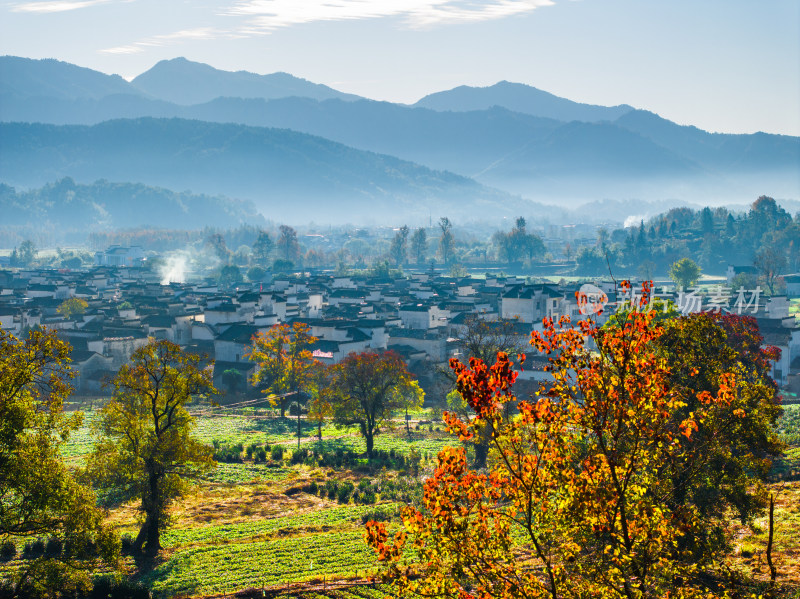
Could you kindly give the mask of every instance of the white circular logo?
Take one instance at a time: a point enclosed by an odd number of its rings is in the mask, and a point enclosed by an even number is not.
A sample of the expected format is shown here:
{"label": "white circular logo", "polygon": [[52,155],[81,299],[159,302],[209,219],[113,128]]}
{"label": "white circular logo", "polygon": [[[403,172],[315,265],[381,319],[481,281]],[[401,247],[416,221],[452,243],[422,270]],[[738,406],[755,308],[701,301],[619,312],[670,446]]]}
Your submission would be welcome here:
{"label": "white circular logo", "polygon": [[603,309],[608,301],[607,295],[598,287],[592,284],[587,284],[582,285],[576,296],[580,313],[584,315],[592,315],[601,313]]}

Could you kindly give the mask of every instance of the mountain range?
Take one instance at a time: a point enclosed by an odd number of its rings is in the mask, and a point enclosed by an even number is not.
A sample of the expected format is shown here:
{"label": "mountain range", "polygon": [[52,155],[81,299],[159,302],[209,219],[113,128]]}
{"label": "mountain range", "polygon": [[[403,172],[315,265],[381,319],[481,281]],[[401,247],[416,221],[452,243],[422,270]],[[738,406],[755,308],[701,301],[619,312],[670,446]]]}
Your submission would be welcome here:
{"label": "mountain range", "polygon": [[533,207],[529,202],[452,173],[437,171],[393,157],[351,148],[323,138],[288,130],[178,119],[147,118],[111,120],[93,126],[16,123],[0,123],[0,137],[3,141],[0,180],[16,187],[36,187],[67,176],[79,181],[136,181],[147,185],[214,194],[222,194],[251,201],[266,217],[277,221],[306,222],[386,222],[390,218],[428,220],[431,214],[462,214],[465,207],[497,217],[519,214]]}
{"label": "mountain range", "polygon": [[213,225],[218,228],[234,228],[244,224],[254,225],[266,222],[251,202],[235,201],[225,197],[180,193],[136,183],[114,183],[102,180],[89,185],[78,184],[70,178],[64,178],[35,189],[19,191],[8,185],[0,184],[0,206],[4,226],[25,227],[35,222],[39,229],[60,229],[62,233],[100,231],[116,228],[153,227],[176,229],[201,229],[209,224],[204,216],[212,212],[215,216]]}
{"label": "mountain range", "polygon": [[[162,142],[166,127],[180,130],[184,145],[175,157],[154,150],[167,164],[157,165],[144,182],[253,199],[260,207],[266,201],[256,193],[265,182],[264,172],[282,173],[273,183],[285,197],[309,198],[309,194],[324,194],[366,215],[373,206],[369,199],[385,202],[400,198],[407,209],[420,197],[419,214],[429,211],[437,200],[462,196],[461,212],[476,216],[473,197],[518,207],[517,195],[544,202],[571,205],[604,198],[677,199],[707,203],[748,202],[762,193],[781,198],[800,197],[800,138],[768,134],[736,135],[706,132],[694,127],[677,125],[655,114],[626,105],[604,107],[577,103],[522,84],[503,82],[486,88],[460,87],[426,96],[412,106],[372,101],[282,73],[267,75],[223,71],[181,58],[162,62],[130,81],[58,61],[5,57],[0,59],[0,121],[95,126],[109,120],[131,120],[84,131],[116,131],[123,136],[147,130],[157,136],[152,140],[115,138],[122,147],[148,148]],[[129,150],[113,151],[111,140],[68,127],[60,131],[43,128],[23,143],[25,158],[10,155],[23,151],[19,137],[4,138],[0,153],[4,163],[26,163],[14,176],[15,186],[41,185],[46,175],[83,177],[148,176],[144,161],[139,170],[113,165],[111,158]],[[235,124],[243,137],[261,140],[263,157],[250,161],[231,141]],[[224,157],[222,162],[239,173],[235,180],[208,169],[188,168],[192,162],[203,165],[212,153]],[[67,159],[66,148],[32,144],[67,143],[77,135],[85,153],[81,159],[74,148]],[[219,138],[212,137],[207,123],[227,124]],[[170,120],[157,127],[143,117]],[[254,173],[237,165],[238,160],[260,170]],[[292,129],[297,135],[277,134],[274,129]],[[0,164],[0,175],[6,182],[9,169]]]}

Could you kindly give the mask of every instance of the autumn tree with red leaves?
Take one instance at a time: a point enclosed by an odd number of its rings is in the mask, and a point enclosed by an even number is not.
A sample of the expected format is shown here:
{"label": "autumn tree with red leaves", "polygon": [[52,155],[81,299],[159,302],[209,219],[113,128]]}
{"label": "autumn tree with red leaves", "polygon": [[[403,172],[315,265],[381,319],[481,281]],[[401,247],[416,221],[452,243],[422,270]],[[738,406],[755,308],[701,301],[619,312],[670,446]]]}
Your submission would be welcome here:
{"label": "autumn tree with red leaves", "polygon": [[[467,366],[453,359],[459,390],[477,415],[468,421],[447,413],[447,426],[464,441],[488,424],[493,430],[492,449],[486,471],[470,470],[463,447],[440,451],[434,475],[425,482],[422,505],[405,509],[402,529],[390,536],[384,523],[368,522],[365,540],[375,549],[389,579],[394,580],[400,596],[451,597],[461,599],[608,597],[722,597],[725,584],[715,573],[724,543],[702,542],[715,534],[726,535],[721,525],[722,512],[737,505],[734,491],[757,495],[760,480],[749,472],[750,459],[764,449],[732,445],[731,436],[719,435],[725,427],[754,426],[763,434],[774,403],[763,371],[739,367],[734,353],[719,361],[680,364],[669,352],[670,335],[692,337],[694,324],[719,326],[723,344],[728,334],[714,319],[668,323],[657,321],[655,312],[631,310],[606,328],[585,320],[573,326],[565,316],[558,323],[545,319],[543,332],[534,332],[530,343],[550,358],[551,381],[544,383],[533,399],[518,401],[519,416],[509,421],[502,418],[504,404],[515,399],[513,387],[517,374],[509,357],[501,352],[492,366],[473,358]],[[740,472],[747,482],[745,489],[722,477],[708,479],[721,460],[744,459]],[[759,348],[734,347],[740,365],[765,359]],[[732,491],[717,493],[717,509],[709,509],[704,495],[717,482]],[[642,307],[646,306],[651,286],[644,285]],[[698,351],[706,339],[696,338]]]}

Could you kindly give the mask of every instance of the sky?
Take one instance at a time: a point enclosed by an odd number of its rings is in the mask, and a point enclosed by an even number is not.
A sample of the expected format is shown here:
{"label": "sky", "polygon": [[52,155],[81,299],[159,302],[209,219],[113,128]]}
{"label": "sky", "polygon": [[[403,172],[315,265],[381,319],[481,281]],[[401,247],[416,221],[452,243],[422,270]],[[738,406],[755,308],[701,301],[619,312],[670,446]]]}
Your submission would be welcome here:
{"label": "sky", "polygon": [[54,58],[131,79],[162,60],[181,56],[225,70],[244,70],[264,74],[280,71],[373,99],[412,103],[427,94],[461,85],[486,86],[504,80],[524,83],[575,101],[604,105],[628,104],[651,111],[676,122],[725,133],[765,132],[800,136],[800,2],[794,0],[175,0],[0,0],[0,54],[39,58]]}

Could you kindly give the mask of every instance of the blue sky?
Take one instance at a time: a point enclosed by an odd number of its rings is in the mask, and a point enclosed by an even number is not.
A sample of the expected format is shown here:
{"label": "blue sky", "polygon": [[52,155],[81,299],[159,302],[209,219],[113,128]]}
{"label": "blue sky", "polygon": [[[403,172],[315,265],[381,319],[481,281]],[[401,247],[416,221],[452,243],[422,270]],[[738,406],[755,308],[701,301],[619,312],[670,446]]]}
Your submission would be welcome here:
{"label": "blue sky", "polygon": [[676,122],[722,132],[767,132],[800,135],[800,2],[794,0],[151,0],[0,0],[0,53],[37,58],[55,58],[131,79],[162,59],[184,56],[223,69],[267,73],[283,71],[348,92],[382,100],[413,102],[428,93],[462,85],[490,85],[502,79],[525,83],[573,100],[606,105],[625,103],[656,112]]}

